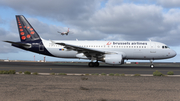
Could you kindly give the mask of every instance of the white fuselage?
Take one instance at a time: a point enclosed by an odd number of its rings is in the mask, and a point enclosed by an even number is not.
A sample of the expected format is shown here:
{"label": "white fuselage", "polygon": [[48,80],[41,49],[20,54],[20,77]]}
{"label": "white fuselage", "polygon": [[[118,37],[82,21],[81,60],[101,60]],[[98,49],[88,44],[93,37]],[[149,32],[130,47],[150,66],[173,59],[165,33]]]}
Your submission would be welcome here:
{"label": "white fuselage", "polygon": [[[164,44],[159,42],[145,41],[69,41],[65,40],[57,41],[59,40],[54,40],[54,42],[61,43],[61,42],[69,44],[86,48],[91,49],[93,49],[106,52],[109,53],[118,53],[122,54],[124,59],[135,59],[146,60],[165,59],[173,57],[176,55],[176,52],[169,48]],[[60,45],[52,43],[53,42],[42,39],[42,41],[46,49],[53,55],[57,57],[64,58],[80,58],[78,57],[77,56],[78,52],[77,51],[69,50]]]}

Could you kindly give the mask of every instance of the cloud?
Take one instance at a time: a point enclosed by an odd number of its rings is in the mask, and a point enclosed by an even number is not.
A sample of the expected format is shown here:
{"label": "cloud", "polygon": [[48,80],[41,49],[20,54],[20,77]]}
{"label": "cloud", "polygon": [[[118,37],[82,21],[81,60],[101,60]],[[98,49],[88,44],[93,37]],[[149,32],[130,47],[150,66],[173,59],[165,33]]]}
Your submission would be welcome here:
{"label": "cloud", "polygon": [[162,32],[163,33],[158,36],[155,36],[151,37],[151,39],[165,43],[169,44],[167,45],[175,46],[179,46],[180,32],[179,34],[180,30],[180,17],[179,19],[180,14],[180,10],[178,9],[170,9],[167,13],[163,14],[163,25],[166,30]]}
{"label": "cloud", "polygon": [[57,19],[61,21],[69,19],[80,20],[89,17],[97,8],[99,4],[100,6],[99,0],[50,0],[52,1],[46,0],[40,0],[33,2],[34,1],[16,0],[17,1],[11,0],[1,0],[0,3],[0,5],[5,6],[11,7],[12,8],[20,13],[25,13],[31,15],[38,16],[49,17],[53,19]]}
{"label": "cloud", "polygon": [[[96,25],[94,27],[94,29],[102,31],[103,33],[116,34],[125,34],[129,36],[131,36],[142,35],[138,38],[143,37],[150,37],[148,36],[153,34],[152,33],[160,32],[162,30],[158,27],[162,25],[162,18],[161,11],[162,9],[163,8],[152,5],[142,5],[128,4],[124,4],[119,6],[108,7],[98,11],[94,14],[90,20],[91,23],[92,21],[92,25]],[[147,34],[150,33],[152,34]]]}
{"label": "cloud", "polygon": [[[74,29],[72,28],[68,29],[70,30],[70,32],[68,36],[65,35],[63,36],[60,34],[56,32],[59,31],[63,32],[67,31],[68,28],[66,27],[59,26],[53,25],[49,25],[45,23],[38,20],[39,19],[31,18],[27,18],[28,20],[36,31],[37,31],[42,38],[46,39],[61,40],[73,40],[71,39],[75,40],[76,38],[80,40],[97,40],[101,38],[107,36],[105,35],[104,35],[101,33],[95,31],[89,30]],[[95,36],[97,37],[92,37]]]}
{"label": "cloud", "polygon": [[177,8],[175,7],[179,8],[180,6],[180,1],[178,0],[157,0],[157,3],[166,8]]}
{"label": "cloud", "polygon": [[123,4],[123,0],[108,0],[105,5],[107,6],[105,7],[110,7],[119,5]]}
{"label": "cloud", "polygon": [[[59,40],[75,40],[76,38],[80,40],[114,40],[125,41],[123,40],[131,41],[136,40],[141,41],[151,39],[152,41],[156,41],[164,43],[168,45],[175,46],[179,46],[180,34],[177,32],[180,32],[180,10],[177,8],[169,8],[167,12],[164,12],[164,7],[175,7],[174,2],[178,4],[179,1],[174,1],[170,2],[169,5],[165,5],[170,1],[164,1],[158,0],[157,2],[159,5],[156,4],[143,2],[138,4],[132,2],[126,3],[122,0],[64,0],[66,1],[56,0],[47,1],[45,0],[39,0],[34,2],[30,1],[19,0],[13,1],[15,0],[0,0],[0,6],[7,7],[11,8],[20,14],[24,14],[29,21],[42,38],[46,39]],[[12,21],[4,22],[9,25],[10,29],[8,31],[3,28],[3,24],[4,20],[0,18],[0,35],[0,39],[13,40],[17,41],[19,39],[17,27],[15,19],[12,19]],[[61,30],[62,32],[67,31],[68,28],[70,28],[71,33],[67,36],[62,36],[56,32]],[[57,22],[62,23],[67,26],[66,27],[58,25],[54,25],[53,22]],[[48,19],[51,23],[44,22],[37,17]],[[3,44],[0,43],[0,45],[5,45]]]}
{"label": "cloud", "polygon": [[0,28],[0,44],[1,48],[0,49],[0,53],[7,53],[12,52],[16,52],[19,50],[13,47],[11,47],[11,45],[7,43],[3,42],[4,41],[11,40],[11,41],[15,40],[18,41],[16,39],[18,38],[15,36],[18,36],[14,33],[7,31],[2,28]]}

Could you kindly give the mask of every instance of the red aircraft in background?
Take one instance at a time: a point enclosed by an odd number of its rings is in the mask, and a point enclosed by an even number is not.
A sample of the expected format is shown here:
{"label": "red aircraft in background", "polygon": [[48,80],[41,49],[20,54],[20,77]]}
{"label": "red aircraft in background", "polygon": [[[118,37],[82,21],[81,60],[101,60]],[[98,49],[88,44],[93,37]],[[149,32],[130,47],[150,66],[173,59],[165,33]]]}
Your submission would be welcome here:
{"label": "red aircraft in background", "polygon": [[60,35],[68,35],[69,31],[69,27],[67,31],[68,32],[59,32],[59,31],[57,32],[62,34]]}

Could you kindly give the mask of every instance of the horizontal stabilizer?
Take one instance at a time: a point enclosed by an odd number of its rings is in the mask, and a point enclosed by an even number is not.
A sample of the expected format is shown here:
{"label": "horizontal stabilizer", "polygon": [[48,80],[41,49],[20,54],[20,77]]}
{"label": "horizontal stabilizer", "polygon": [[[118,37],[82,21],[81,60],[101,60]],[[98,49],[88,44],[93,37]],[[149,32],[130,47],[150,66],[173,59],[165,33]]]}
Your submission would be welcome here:
{"label": "horizontal stabilizer", "polygon": [[9,41],[3,41],[5,42],[17,45],[26,47],[30,47],[32,45],[27,43],[22,43]]}

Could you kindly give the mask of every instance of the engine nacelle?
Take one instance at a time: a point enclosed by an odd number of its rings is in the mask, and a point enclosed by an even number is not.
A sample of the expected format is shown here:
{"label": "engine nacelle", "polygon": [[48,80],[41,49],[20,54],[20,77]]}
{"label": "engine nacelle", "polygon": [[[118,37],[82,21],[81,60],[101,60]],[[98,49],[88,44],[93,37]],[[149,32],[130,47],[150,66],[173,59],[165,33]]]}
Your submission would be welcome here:
{"label": "engine nacelle", "polygon": [[82,53],[80,53],[75,56],[81,59],[87,59],[87,57]]}
{"label": "engine nacelle", "polygon": [[106,54],[104,58],[105,63],[109,64],[118,65],[125,63],[124,62],[124,58],[123,60],[122,54]]}

